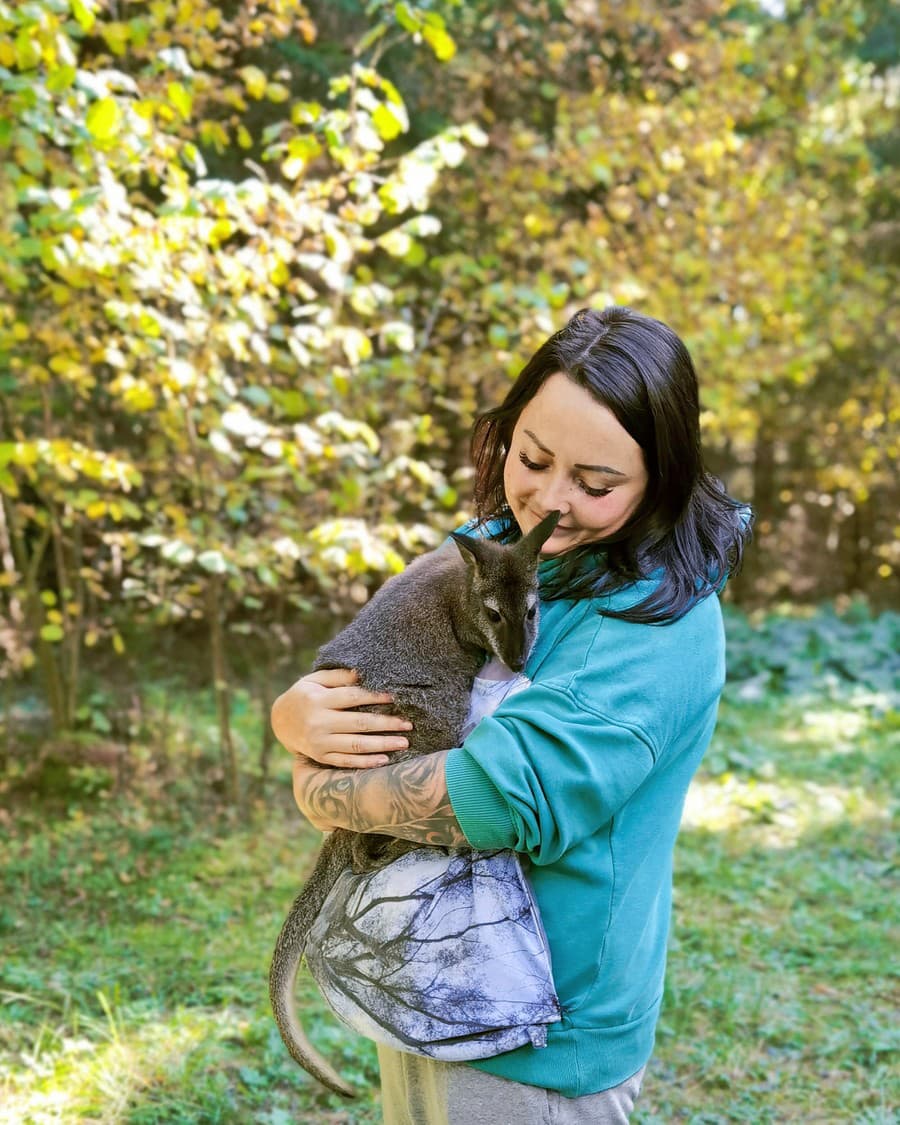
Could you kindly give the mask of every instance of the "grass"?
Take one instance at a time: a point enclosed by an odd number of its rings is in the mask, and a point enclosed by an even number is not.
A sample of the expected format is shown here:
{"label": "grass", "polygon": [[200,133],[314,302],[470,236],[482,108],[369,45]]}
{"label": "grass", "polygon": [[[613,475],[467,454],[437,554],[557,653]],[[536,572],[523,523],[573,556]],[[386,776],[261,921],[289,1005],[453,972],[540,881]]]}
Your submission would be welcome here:
{"label": "grass", "polygon": [[[668,987],[657,1052],[636,1119],[642,1125],[666,1122],[865,1122],[882,1125],[900,1120],[898,940],[898,843],[894,801],[898,792],[897,715],[867,713],[848,703],[764,699],[753,703],[732,702],[725,705],[709,764],[692,789],[678,846],[674,930],[670,946]],[[739,768],[724,761],[735,746],[741,747]]]}
{"label": "grass", "polygon": [[[191,715],[186,697],[166,770],[148,752],[126,790],[114,795],[101,769],[74,770],[40,792],[7,784],[0,824],[0,859],[5,887],[0,912],[0,1122],[21,1125],[79,1122],[140,1125],[225,1123],[371,1125],[378,1121],[376,1052],[329,1017],[311,985],[304,984],[302,1007],[316,1043],[362,1091],[352,1106],[322,1090],[290,1061],[273,1026],[266,994],[267,961],[284,913],[312,860],[318,837],[292,811],[285,761],[270,796],[235,816],[218,809],[197,780],[210,767],[208,717]],[[689,797],[676,860],[676,897],[666,999],[654,1058],[633,1121],[638,1125],[735,1122],[852,1122],[879,1125],[900,1121],[897,864],[898,718],[881,695],[819,677],[796,691],[771,688],[755,670],[751,679],[728,686],[713,747]],[[256,744],[249,716],[244,739]]]}

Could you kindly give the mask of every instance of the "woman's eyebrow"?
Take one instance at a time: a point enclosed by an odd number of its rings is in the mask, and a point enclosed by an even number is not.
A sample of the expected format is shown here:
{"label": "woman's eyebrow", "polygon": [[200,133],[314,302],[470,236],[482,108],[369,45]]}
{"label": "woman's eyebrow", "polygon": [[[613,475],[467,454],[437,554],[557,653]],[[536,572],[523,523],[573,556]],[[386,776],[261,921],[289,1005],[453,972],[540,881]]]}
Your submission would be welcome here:
{"label": "woman's eyebrow", "polygon": [[[626,474],[612,467],[601,465],[576,464],[574,467],[580,470],[605,473],[607,474],[624,477]],[[555,453],[544,445],[532,431],[525,429],[524,433],[531,438],[541,451],[546,455],[550,457],[555,457]]]}

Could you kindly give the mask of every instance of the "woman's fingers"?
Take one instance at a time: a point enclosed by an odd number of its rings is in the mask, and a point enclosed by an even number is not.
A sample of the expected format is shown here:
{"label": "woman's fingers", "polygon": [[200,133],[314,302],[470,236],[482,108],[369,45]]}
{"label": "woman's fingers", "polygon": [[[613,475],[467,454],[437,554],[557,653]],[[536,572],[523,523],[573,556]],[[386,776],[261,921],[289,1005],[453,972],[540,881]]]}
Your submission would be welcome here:
{"label": "woman's fingers", "polygon": [[374,692],[359,686],[336,686],[328,693],[327,700],[328,706],[335,710],[341,710],[379,704],[389,704],[393,702],[393,696],[386,692]]}
{"label": "woman's fingers", "polygon": [[391,754],[407,749],[409,744],[405,738],[380,734],[361,734],[357,736],[350,734],[332,734],[325,745],[320,745],[317,759],[320,764],[338,768],[371,768],[389,764]]}
{"label": "woman's fingers", "polygon": [[412,725],[401,716],[365,711],[348,711],[342,710],[329,713],[326,719],[328,732],[336,735],[351,734],[370,735],[374,733],[405,732],[412,729]]}
{"label": "woman's fingers", "polygon": [[351,769],[364,769],[381,767],[390,764],[390,757],[385,753],[364,753],[354,754],[335,751],[329,751],[322,755],[322,764],[336,768]]}
{"label": "woman's fingers", "polygon": [[[358,677],[356,671],[343,669],[328,669],[309,674],[303,679],[331,689],[327,697],[327,705],[332,710],[346,710],[366,706],[391,704],[395,699],[389,692],[372,691],[358,685]],[[381,729],[400,729],[388,726]]]}
{"label": "woman's fingers", "polygon": [[319,764],[344,768],[372,767],[387,764],[386,755],[408,748],[408,740],[402,735],[412,727],[402,716],[373,711],[359,711],[354,708],[392,703],[390,693],[371,692],[358,685],[356,673],[345,669],[330,669],[308,674],[297,681],[274,701],[271,714],[272,728],[277,738],[291,753],[303,755]]}
{"label": "woman's fingers", "polygon": [[326,687],[341,687],[357,683],[358,675],[353,669],[334,668],[336,669],[322,669],[308,674],[303,678]]}

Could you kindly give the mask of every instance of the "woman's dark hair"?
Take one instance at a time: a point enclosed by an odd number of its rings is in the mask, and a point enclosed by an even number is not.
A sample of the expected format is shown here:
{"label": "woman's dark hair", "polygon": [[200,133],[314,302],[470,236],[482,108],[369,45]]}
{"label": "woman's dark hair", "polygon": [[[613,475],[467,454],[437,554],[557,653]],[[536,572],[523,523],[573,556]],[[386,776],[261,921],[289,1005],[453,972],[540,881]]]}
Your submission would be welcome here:
{"label": "woman's dark hair", "polygon": [[642,501],[623,527],[608,538],[567,552],[542,585],[544,597],[577,599],[613,593],[661,569],[660,580],[648,597],[627,610],[602,609],[603,614],[641,623],[664,624],[678,619],[698,601],[720,587],[728,575],[737,571],[750,530],[749,509],[726,494],[723,484],[704,470],[701,451],[697,378],[690,356],[681,339],[664,323],[622,306],[602,310],[583,309],[542,345],[525,366],[500,406],[481,415],[475,423],[472,446],[476,474],[475,505],[479,524],[499,520],[496,537],[509,540],[519,534],[504,493],[503,472],[513,433],[522,410],[550,376],[561,372],[607,407],[642,450],[649,481]]}

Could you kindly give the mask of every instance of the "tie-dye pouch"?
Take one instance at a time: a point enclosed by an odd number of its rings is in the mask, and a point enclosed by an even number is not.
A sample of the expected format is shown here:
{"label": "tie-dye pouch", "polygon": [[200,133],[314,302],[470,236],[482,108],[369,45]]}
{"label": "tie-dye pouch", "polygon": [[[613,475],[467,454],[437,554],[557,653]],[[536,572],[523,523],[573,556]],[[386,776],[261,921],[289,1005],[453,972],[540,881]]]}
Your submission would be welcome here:
{"label": "tie-dye pouch", "polygon": [[396,1049],[452,1062],[490,1057],[528,1043],[540,1048],[546,1044],[547,1026],[562,1017],[553,982],[548,947],[533,895],[515,852],[506,850],[493,852],[454,851],[420,848],[373,872],[357,875],[348,869],[339,877],[312,929],[307,947],[307,963],[316,982],[335,1014],[356,1032]]}

